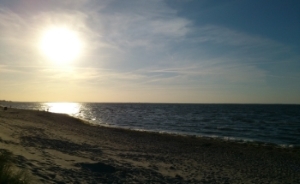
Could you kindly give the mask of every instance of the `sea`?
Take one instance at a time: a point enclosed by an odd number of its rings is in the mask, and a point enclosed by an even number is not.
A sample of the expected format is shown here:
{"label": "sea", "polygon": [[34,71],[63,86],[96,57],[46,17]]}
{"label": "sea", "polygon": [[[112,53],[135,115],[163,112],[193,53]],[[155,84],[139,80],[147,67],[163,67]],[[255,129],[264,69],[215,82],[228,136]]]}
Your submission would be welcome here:
{"label": "sea", "polygon": [[0,105],[14,108],[47,111],[55,113],[63,113],[78,118],[82,119],[96,125],[129,129],[140,131],[146,131],[173,134],[178,134],[184,136],[196,136],[222,139],[230,141],[245,142],[252,142],[260,144],[273,144],[282,147],[300,147],[300,105],[281,105],[259,104],[169,104],[147,103],[83,103],[49,102],[45,103],[23,102],[0,102]]}

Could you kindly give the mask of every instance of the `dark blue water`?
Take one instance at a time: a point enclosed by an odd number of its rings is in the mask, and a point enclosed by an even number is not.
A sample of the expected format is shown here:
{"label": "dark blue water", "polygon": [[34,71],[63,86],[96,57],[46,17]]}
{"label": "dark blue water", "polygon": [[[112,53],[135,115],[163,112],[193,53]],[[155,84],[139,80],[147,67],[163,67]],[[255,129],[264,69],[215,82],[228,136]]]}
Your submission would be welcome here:
{"label": "dark blue water", "polygon": [[36,109],[43,110],[48,109],[52,112],[69,113],[67,114],[87,120],[94,124],[140,130],[181,134],[184,135],[192,135],[210,137],[217,137],[230,140],[239,141],[252,141],[266,143],[272,143],[284,146],[300,146],[300,105],[259,105],[227,104],[136,104],[94,103],[23,103],[12,103],[16,107],[26,109]]}

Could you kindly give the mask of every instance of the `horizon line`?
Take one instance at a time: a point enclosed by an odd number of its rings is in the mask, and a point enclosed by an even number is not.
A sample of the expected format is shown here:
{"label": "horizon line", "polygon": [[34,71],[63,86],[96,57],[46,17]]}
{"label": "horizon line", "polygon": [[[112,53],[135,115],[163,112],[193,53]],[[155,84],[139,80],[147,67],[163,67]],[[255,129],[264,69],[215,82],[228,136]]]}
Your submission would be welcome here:
{"label": "horizon line", "polygon": [[22,101],[4,100],[0,100],[0,102],[19,103],[96,103],[119,104],[195,104],[195,105],[197,104],[202,105],[200,104],[206,105],[204,104],[211,105],[223,105],[221,104],[228,105],[300,105],[300,103],[258,103],[240,102],[207,102],[203,103],[199,102],[102,102],[98,101],[94,102],[88,101],[48,101]]}

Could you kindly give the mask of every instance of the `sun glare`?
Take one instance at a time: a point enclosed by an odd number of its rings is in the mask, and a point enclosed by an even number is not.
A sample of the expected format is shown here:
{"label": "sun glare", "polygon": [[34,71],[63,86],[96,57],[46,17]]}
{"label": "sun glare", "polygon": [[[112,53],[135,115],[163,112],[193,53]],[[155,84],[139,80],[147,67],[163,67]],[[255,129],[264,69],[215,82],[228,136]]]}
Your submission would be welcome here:
{"label": "sun glare", "polygon": [[68,114],[73,115],[78,114],[80,111],[80,105],[77,103],[71,103],[65,102],[57,103],[54,102],[50,103],[45,103],[46,108],[49,112],[60,113]]}
{"label": "sun glare", "polygon": [[51,60],[57,63],[63,64],[72,61],[77,58],[80,54],[82,47],[82,45],[78,35],[73,31],[67,28],[61,27],[55,27],[57,28],[52,28],[45,31],[42,37],[41,44],[41,49],[44,54]]}

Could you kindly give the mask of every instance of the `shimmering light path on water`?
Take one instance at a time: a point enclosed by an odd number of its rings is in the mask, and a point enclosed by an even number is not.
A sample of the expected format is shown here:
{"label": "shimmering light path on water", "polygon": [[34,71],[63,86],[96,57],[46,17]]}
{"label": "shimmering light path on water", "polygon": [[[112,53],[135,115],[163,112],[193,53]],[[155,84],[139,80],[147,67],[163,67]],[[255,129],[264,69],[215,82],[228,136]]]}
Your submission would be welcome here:
{"label": "shimmering light path on water", "polygon": [[52,102],[54,103],[45,103],[45,105],[48,111],[51,112],[58,113],[62,113],[72,115],[78,114],[79,113],[81,108],[81,104],[77,103],[61,102],[63,103],[56,102]]}

